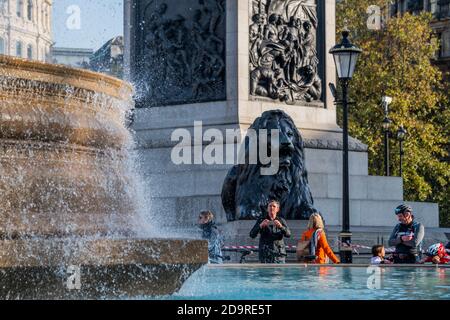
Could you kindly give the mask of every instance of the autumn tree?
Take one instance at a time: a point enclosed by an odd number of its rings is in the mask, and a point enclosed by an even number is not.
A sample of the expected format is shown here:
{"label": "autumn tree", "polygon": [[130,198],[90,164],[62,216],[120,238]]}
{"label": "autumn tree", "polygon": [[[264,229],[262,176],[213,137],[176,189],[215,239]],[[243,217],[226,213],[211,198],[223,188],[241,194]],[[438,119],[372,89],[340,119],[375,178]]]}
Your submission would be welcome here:
{"label": "autumn tree", "polygon": [[[405,151],[403,171],[405,199],[411,201],[427,201],[440,203],[441,224],[450,226],[449,199],[448,186],[450,175],[447,150],[449,143],[449,115],[448,92],[444,87],[440,70],[431,63],[440,45],[430,26],[431,14],[426,12],[415,14],[409,13],[386,19],[387,0],[343,0],[337,2],[337,41],[341,40],[341,32],[345,26],[351,31],[351,41],[363,49],[350,89],[350,99],[354,102],[349,111],[350,134],[368,145],[370,175],[384,175],[384,162],[382,124],[384,116],[381,99],[384,94],[393,98],[390,108],[389,116],[393,122],[392,132],[396,132],[400,125],[404,126],[409,133],[403,147]],[[399,175],[399,145],[395,140],[391,140],[391,160],[392,170],[395,175]],[[376,11],[367,9],[374,4],[381,9],[382,23],[378,26]]]}

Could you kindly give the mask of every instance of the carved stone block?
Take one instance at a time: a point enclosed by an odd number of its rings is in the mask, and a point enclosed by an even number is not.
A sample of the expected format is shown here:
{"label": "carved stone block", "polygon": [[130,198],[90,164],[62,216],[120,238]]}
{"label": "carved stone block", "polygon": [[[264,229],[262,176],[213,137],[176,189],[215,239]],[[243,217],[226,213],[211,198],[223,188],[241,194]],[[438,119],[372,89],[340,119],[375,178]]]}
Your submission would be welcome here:
{"label": "carved stone block", "polygon": [[131,61],[131,69],[132,79],[137,89],[137,107],[146,107],[172,105],[226,100],[225,69],[225,37],[226,33],[225,12],[225,0],[134,0],[132,6],[133,22],[133,36],[131,43],[133,54]]}
{"label": "carved stone block", "polygon": [[319,62],[317,46],[317,31],[319,27],[316,0],[252,0],[251,21],[249,29],[250,83],[250,95],[256,97],[262,97],[291,104],[299,102],[311,102],[321,100],[322,94],[322,81],[319,75]]}

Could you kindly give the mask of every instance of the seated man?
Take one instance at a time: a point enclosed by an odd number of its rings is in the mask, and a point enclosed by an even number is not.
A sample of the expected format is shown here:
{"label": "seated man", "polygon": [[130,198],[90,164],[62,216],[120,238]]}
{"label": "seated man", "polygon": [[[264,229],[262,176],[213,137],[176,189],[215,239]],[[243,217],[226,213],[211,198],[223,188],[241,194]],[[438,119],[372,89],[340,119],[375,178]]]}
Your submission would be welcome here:
{"label": "seated man", "polygon": [[441,243],[436,243],[438,244],[434,244],[429,247],[426,253],[426,257],[420,262],[424,263],[431,262],[435,264],[446,264],[450,263],[450,256],[446,251],[445,246]]}
{"label": "seated man", "polygon": [[280,264],[285,263],[286,251],[285,244],[283,238],[290,238],[291,233],[284,219],[277,216],[280,210],[280,202],[273,200],[268,203],[268,216],[259,218],[250,233],[250,237],[254,239],[260,234],[261,234],[259,242],[259,259],[261,263],[278,263]]}
{"label": "seated man", "polygon": [[395,246],[396,249],[394,255],[394,263],[410,264],[419,263],[422,243],[425,233],[424,226],[420,223],[414,221],[413,211],[411,207],[407,205],[400,205],[394,210],[400,223],[395,227],[390,237],[389,242],[389,246]]}

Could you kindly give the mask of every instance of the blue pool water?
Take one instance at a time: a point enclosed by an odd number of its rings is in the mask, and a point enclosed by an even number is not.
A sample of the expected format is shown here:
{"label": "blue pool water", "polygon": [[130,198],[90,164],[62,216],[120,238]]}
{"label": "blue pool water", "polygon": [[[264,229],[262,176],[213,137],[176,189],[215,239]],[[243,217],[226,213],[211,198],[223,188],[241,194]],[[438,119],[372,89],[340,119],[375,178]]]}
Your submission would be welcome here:
{"label": "blue pool water", "polygon": [[[420,299],[443,299],[450,300],[450,269],[430,268],[380,268],[379,281],[370,282],[369,276],[376,276],[373,271],[363,267],[310,267],[306,268],[297,266],[280,268],[272,267],[262,267],[220,268],[205,266],[190,277],[179,292],[165,299],[226,300],[306,300],[310,299],[319,300],[361,300],[384,299],[391,300]],[[372,290],[368,288],[368,280],[371,285]]]}

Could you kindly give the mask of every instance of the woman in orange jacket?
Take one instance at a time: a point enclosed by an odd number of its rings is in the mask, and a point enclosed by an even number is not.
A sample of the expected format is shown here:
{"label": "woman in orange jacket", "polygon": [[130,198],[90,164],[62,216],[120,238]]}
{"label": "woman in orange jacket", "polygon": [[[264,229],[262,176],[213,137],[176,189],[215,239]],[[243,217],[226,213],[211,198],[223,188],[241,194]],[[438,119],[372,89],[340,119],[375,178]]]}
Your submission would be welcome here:
{"label": "woman in orange jacket", "polygon": [[324,224],[322,218],[319,213],[315,213],[310,216],[308,227],[308,230],[303,233],[301,237],[301,241],[310,241],[310,251],[311,255],[316,256],[314,263],[321,264],[326,264],[326,257],[329,257],[333,263],[339,263],[339,259],[335,255],[329,245],[324,231]]}

